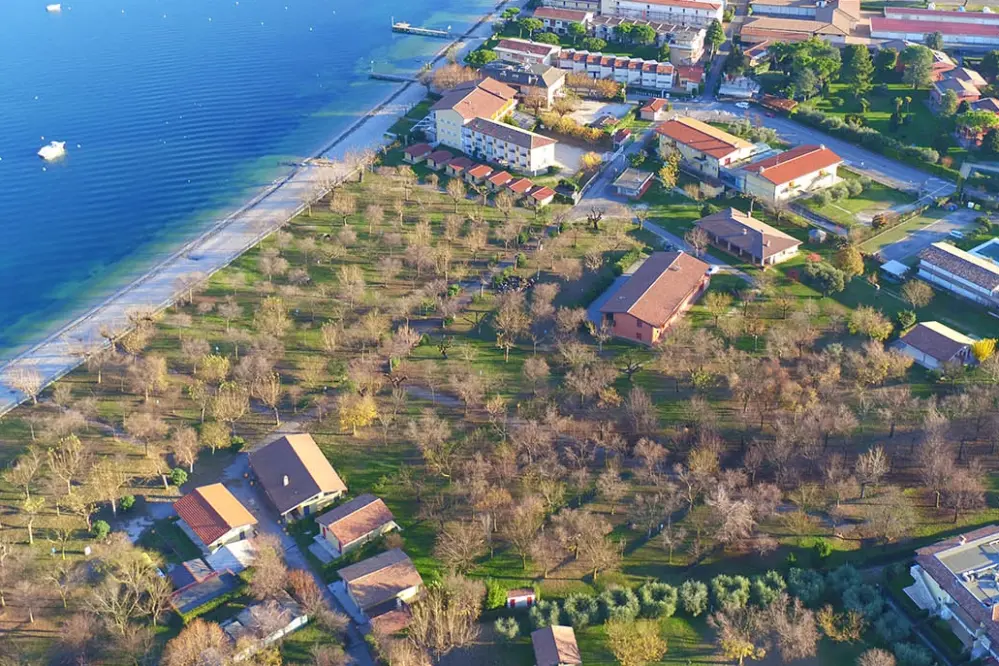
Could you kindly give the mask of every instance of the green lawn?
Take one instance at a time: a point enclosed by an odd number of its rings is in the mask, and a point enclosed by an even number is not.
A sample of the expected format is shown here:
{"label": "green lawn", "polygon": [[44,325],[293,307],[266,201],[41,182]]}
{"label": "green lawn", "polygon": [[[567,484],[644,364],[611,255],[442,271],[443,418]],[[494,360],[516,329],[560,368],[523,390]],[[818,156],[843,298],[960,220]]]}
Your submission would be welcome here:
{"label": "green lawn", "polygon": [[[942,135],[947,136],[948,154],[959,162],[968,152],[957,145],[951,134],[953,121],[940,118],[934,114],[926,104],[929,94],[929,90],[913,90],[910,86],[900,83],[886,83],[887,93],[878,93],[879,85],[866,96],[871,105],[866,114],[848,84],[834,83],[829,85],[829,94],[825,97],[813,99],[806,103],[826,113],[842,118],[849,114],[862,114],[867,125],[880,132],[908,144],[933,147],[933,140]],[[912,114],[912,121],[892,132],[889,119],[894,110],[896,98],[903,98],[903,113]],[[907,108],[904,101],[907,97],[912,99]]]}
{"label": "green lawn", "polygon": [[864,253],[874,253],[886,246],[894,243],[902,239],[910,233],[923,229],[937,222],[947,215],[946,211],[939,209],[931,209],[922,214],[867,240],[859,246]]}
{"label": "green lawn", "polygon": [[693,223],[702,217],[701,213],[702,205],[682,195],[672,191],[666,192],[657,178],[640,202],[648,206],[649,221],[681,237],[693,227]]}
{"label": "green lawn", "polygon": [[[803,199],[801,203],[814,212],[847,228],[854,226],[858,221],[856,216],[861,215],[870,218],[874,213],[914,202],[913,196],[873,181],[868,184],[860,195],[830,202],[827,206],[820,206],[814,198]],[[846,169],[839,169],[839,175],[846,180],[853,180],[860,179],[858,175]]]}

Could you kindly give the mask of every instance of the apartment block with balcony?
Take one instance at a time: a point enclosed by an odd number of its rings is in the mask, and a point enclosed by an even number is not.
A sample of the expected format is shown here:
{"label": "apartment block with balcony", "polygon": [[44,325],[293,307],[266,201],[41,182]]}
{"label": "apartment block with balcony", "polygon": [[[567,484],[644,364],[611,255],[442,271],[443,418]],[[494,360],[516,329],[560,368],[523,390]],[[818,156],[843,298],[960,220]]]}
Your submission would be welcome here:
{"label": "apartment block with balcony", "polygon": [[475,118],[462,128],[462,151],[478,159],[497,164],[515,171],[537,175],[555,164],[555,147],[558,141],[532,132],[484,118]]}

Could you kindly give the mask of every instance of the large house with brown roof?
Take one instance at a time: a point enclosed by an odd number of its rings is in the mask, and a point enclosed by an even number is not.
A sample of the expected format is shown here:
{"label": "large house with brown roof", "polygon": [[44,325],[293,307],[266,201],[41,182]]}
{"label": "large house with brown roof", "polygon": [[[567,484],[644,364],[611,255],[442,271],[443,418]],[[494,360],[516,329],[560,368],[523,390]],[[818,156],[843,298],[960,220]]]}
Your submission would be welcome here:
{"label": "large house with brown roof", "polygon": [[532,632],[531,637],[536,666],[577,666],[583,663],[574,632],[573,627],[556,625],[542,628]]}
{"label": "large house with brown roof", "polygon": [[429,129],[431,144],[442,145],[462,150],[462,128],[469,122],[479,117],[494,120],[504,117],[515,108],[517,91],[511,87],[488,77],[480,81],[461,84],[447,93],[431,107],[432,120]]}
{"label": "large house with brown roof", "polygon": [[500,40],[493,48],[499,59],[507,61],[528,64],[552,65],[555,58],[560,50],[560,46],[550,44],[521,39],[509,38]]}
{"label": "large house with brown roof", "polygon": [[278,511],[282,519],[294,519],[314,514],[337,499],[347,491],[347,487],[309,434],[302,433],[284,436],[250,453],[249,457],[251,468],[270,502]]}
{"label": "large house with brown roof", "polygon": [[475,118],[462,127],[462,150],[471,156],[517,171],[534,175],[539,174],[555,164],[555,147],[558,141],[524,129],[485,118]]}
{"label": "large house with brown roof", "polygon": [[232,494],[222,483],[217,483],[197,488],[174,503],[173,507],[180,519],[177,524],[205,554],[209,554],[228,544],[252,536],[257,520]]}
{"label": "large house with brown roof", "polygon": [[744,193],[771,205],[830,187],[838,181],[837,170],[843,160],[834,152],[822,145],[801,145],[771,157],[753,162],[742,168],[745,178],[743,189]]}
{"label": "large house with brown roof", "polygon": [[755,264],[763,267],[778,264],[791,258],[798,252],[801,242],[793,237],[732,207],[702,218],[696,222],[696,226],[706,232],[711,243],[732,254],[749,259]]}
{"label": "large house with brown roof", "polygon": [[904,590],[916,605],[946,621],[970,649],[972,659],[990,658],[999,660],[999,588],[996,584],[996,578],[999,573],[999,525],[989,525],[916,550],[916,563],[909,568],[915,583]]}
{"label": "large house with brown roof", "polygon": [[601,315],[615,336],[653,346],[660,340],[674,322],[678,320],[707,289],[710,281],[708,264],[688,254],[681,252],[655,252],[647,259],[608,300],[600,309]]}
{"label": "large house with brown roof", "polygon": [[966,47],[985,48],[999,46],[999,15],[987,12],[954,11],[913,7],[884,7],[884,17],[875,16],[871,20],[871,37],[878,40],[903,40],[923,43],[926,34],[940,32],[945,47]]}
{"label": "large house with brown roof", "polygon": [[533,97],[539,99],[544,99],[546,105],[550,106],[563,91],[567,73],[559,68],[554,66],[534,64],[515,64],[495,61],[482,68],[482,72],[492,78],[516,89],[521,98]]}
{"label": "large house with brown roof", "polygon": [[718,179],[720,168],[750,157],[754,149],[751,143],[689,116],[666,121],[655,129],[659,138],[660,151],[674,149],[679,152],[683,162],[687,167],[712,178]]}
{"label": "large house with brown roof", "polygon": [[999,308],[999,265],[987,259],[944,242],[937,242],[926,248],[919,254],[920,262],[917,269],[919,277],[938,287],[991,308]]}
{"label": "large house with brown roof", "polygon": [[337,572],[344,585],[346,593],[362,614],[368,618],[398,606],[399,602],[408,602],[419,594],[423,585],[423,580],[410,559],[402,550],[396,548],[344,568]]}
{"label": "large house with brown roof", "polygon": [[320,528],[320,538],[324,539],[331,548],[335,557],[339,557],[398,527],[391,512],[382,500],[370,494],[364,494],[338,506],[319,517],[316,521]]}
{"label": "large house with brown roof", "polygon": [[936,370],[948,364],[966,365],[972,358],[971,348],[974,343],[973,339],[939,322],[931,321],[917,324],[900,338],[896,343],[896,349],[913,358],[916,363],[930,370]]}

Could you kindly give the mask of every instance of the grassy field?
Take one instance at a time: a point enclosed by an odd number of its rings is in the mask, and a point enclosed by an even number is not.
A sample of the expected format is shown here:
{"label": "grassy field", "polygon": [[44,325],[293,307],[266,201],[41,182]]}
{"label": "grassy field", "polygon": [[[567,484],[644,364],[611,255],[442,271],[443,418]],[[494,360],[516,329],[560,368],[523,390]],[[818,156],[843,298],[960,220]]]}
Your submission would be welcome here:
{"label": "grassy field", "polygon": [[885,247],[901,240],[911,233],[916,232],[934,224],[947,215],[946,211],[942,209],[932,209],[899,225],[868,239],[861,244],[862,251],[873,254]]}
{"label": "grassy field", "polygon": [[[867,125],[884,134],[895,138],[906,144],[933,147],[934,140],[941,136],[946,136],[947,154],[959,163],[967,153],[950,135],[952,121],[936,116],[927,105],[929,94],[927,90],[913,90],[910,86],[900,83],[886,83],[887,93],[878,92],[878,86],[866,96],[871,105],[866,114],[846,83],[834,83],[829,85],[829,96],[812,99],[808,104],[831,115],[842,118],[849,114],[862,114]],[[903,99],[903,113],[912,115],[912,121],[892,131],[889,118],[894,110],[897,97]],[[912,98],[906,107],[905,98]]]}
{"label": "grassy field", "polygon": [[[812,211],[845,227],[849,228],[863,222],[869,223],[874,214],[895,207],[913,203],[915,199],[910,195],[870,180],[860,195],[831,202],[827,205],[821,207],[814,198],[802,199],[801,203]],[[860,177],[852,171],[840,168],[839,175],[846,180],[856,180]]]}

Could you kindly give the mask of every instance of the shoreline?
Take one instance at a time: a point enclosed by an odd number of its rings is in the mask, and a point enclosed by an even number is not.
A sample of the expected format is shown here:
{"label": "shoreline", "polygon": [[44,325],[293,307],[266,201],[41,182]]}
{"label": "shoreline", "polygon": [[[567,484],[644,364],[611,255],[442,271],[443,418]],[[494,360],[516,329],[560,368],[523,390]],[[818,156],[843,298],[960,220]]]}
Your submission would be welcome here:
{"label": "shoreline", "polygon": [[[277,179],[233,212],[153,265],[141,276],[116,291],[95,306],[0,366],[0,418],[25,400],[6,383],[5,375],[13,367],[29,367],[40,373],[45,387],[83,364],[82,350],[103,344],[100,329],[106,326],[121,326],[132,309],[148,307],[161,311],[173,304],[179,292],[176,282],[185,276],[200,272],[207,278],[224,268],[304,210],[306,198],[314,186],[316,170],[306,166],[298,166],[285,176]],[[421,83],[410,81],[402,84],[329,141],[312,158],[337,158],[352,149],[368,148],[376,149],[386,145],[388,129],[426,96]],[[435,68],[445,61],[447,52],[455,46],[463,54],[482,28],[492,22],[506,5],[521,3],[501,0],[462,34],[439,49],[430,63]]]}

